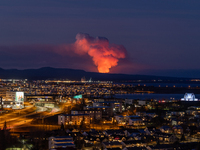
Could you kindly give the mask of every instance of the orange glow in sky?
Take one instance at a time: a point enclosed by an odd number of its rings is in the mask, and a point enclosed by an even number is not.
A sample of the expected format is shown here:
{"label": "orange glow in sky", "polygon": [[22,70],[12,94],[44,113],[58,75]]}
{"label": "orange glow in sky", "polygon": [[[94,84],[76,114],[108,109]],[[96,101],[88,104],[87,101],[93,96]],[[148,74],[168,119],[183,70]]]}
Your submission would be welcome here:
{"label": "orange glow in sky", "polygon": [[117,66],[120,58],[125,58],[126,49],[123,46],[119,45],[109,45],[109,41],[105,38],[99,38],[101,37],[94,38],[86,34],[85,34],[80,33],[76,35],[76,41],[74,45],[75,47],[75,52],[81,55],[86,53],[90,56],[91,56],[94,63],[97,67],[98,71],[101,73],[109,73],[111,67]]}

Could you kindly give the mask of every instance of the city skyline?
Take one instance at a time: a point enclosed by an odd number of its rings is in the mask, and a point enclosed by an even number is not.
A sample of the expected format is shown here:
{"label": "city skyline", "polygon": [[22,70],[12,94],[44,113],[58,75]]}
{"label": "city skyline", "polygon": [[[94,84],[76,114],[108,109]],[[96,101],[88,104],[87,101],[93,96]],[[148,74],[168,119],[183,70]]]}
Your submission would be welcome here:
{"label": "city skyline", "polygon": [[200,150],[200,57],[200,1],[196,0],[191,1],[185,0],[125,0],[30,0],[7,0],[0,2],[0,101],[0,150],[9,150],[13,149],[28,150],[150,150]]}

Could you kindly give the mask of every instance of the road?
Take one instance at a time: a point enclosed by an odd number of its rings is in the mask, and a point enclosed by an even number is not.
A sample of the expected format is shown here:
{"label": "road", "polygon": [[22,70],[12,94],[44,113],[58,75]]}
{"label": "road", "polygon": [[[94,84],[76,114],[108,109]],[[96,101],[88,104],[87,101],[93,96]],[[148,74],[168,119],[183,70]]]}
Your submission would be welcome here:
{"label": "road", "polygon": [[19,128],[16,126],[20,126],[25,125],[31,123],[31,122],[34,118],[42,116],[47,116],[52,115],[54,114],[50,112],[46,112],[47,109],[42,107],[35,107],[34,105],[28,104],[27,104],[25,108],[20,110],[7,111],[7,113],[1,113],[0,116],[0,128],[2,129],[6,121],[7,128],[11,129],[15,128]]}
{"label": "road", "polygon": [[[60,108],[51,109],[51,110],[44,107],[35,107],[34,105],[27,102],[25,102],[25,108],[20,110],[15,110],[5,111],[5,112],[0,114],[0,128],[2,129],[6,121],[6,125],[8,129],[10,129],[11,132],[25,132],[30,131],[31,128],[38,128],[42,129],[46,128],[44,124],[40,125],[35,124],[31,124],[31,123],[33,120],[34,119],[42,119],[42,122],[45,118],[50,117],[59,114],[67,110],[71,110],[70,108],[74,107],[73,106],[73,104],[70,104],[66,103],[61,105]],[[59,129],[57,128],[61,126],[56,125],[48,125],[48,129]]]}

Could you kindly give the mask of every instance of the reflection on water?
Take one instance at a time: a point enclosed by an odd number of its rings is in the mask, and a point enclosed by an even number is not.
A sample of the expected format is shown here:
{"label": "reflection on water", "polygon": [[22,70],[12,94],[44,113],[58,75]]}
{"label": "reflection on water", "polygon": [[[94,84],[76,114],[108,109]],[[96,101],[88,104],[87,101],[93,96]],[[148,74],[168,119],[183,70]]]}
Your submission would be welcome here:
{"label": "reflection on water", "polygon": [[200,84],[190,83],[114,83],[117,84],[123,84],[127,85],[140,86],[147,86],[162,87],[200,87]]}
{"label": "reflection on water", "polygon": [[[177,100],[183,98],[185,93],[183,94],[151,94],[143,93],[141,94],[116,94],[112,97],[116,98],[129,99],[139,99],[143,100],[148,99],[158,99],[158,100],[162,99],[166,99],[168,100],[173,99]],[[199,99],[200,99],[200,94],[195,94],[195,97]]]}

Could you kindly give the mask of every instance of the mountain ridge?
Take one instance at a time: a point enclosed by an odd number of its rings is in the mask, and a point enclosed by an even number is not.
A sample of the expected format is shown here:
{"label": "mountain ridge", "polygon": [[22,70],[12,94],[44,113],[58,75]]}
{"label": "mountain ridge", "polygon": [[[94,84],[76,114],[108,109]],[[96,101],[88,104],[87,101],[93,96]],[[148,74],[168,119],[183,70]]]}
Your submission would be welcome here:
{"label": "mountain ridge", "polygon": [[174,77],[160,76],[150,75],[130,74],[119,74],[107,73],[87,72],[83,70],[79,69],[61,68],[45,67],[41,67],[43,68],[35,69],[25,69],[21,70],[17,69],[6,69],[0,68],[0,78],[5,79],[11,78],[16,79],[24,79],[35,80],[54,79],[62,79],[77,80],[81,80],[82,77],[84,77],[88,80],[90,78],[94,79],[92,80],[96,80],[107,81],[105,80],[112,81],[120,81],[139,80],[159,80],[159,79],[163,80],[172,79],[170,80],[185,79],[190,79],[188,78],[182,78]]}

